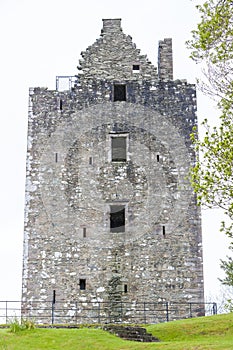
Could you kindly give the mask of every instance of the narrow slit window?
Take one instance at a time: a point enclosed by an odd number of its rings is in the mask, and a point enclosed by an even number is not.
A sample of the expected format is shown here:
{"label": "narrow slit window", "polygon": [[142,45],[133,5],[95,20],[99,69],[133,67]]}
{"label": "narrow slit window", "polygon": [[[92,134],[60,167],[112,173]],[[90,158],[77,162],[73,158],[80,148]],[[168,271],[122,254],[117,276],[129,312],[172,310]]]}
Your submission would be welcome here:
{"label": "narrow slit window", "polygon": [[79,280],[80,290],[86,290],[86,279],[81,279]]}
{"label": "narrow slit window", "polygon": [[127,293],[128,291],[128,287],[126,283],[124,286],[124,293]]}
{"label": "narrow slit window", "polygon": [[126,162],[126,146],[127,142],[126,141],[126,137],[112,137],[112,161],[115,162],[119,161],[124,162]]}
{"label": "narrow slit window", "polygon": [[93,158],[91,157],[89,157],[89,165],[92,165],[93,163]]}
{"label": "narrow slit window", "polygon": [[114,94],[113,99],[114,103],[116,101],[126,101],[126,85],[124,84],[114,84]]}
{"label": "narrow slit window", "polygon": [[113,205],[111,206],[110,207],[110,232],[115,232],[113,233],[120,232],[125,232],[125,206],[119,205]]}
{"label": "narrow slit window", "polygon": [[58,160],[58,153],[55,153],[55,161],[57,164]]}
{"label": "narrow slit window", "polygon": [[63,103],[62,99],[60,99],[59,103],[59,107],[61,111],[63,108]]}
{"label": "narrow slit window", "polygon": [[83,238],[86,238],[86,227],[84,227],[83,230]]}
{"label": "narrow slit window", "polygon": [[160,156],[158,154],[157,156],[157,162],[161,161],[160,160]]}
{"label": "narrow slit window", "polygon": [[166,232],[165,227],[165,226],[162,227],[163,231],[163,236],[165,237]]}

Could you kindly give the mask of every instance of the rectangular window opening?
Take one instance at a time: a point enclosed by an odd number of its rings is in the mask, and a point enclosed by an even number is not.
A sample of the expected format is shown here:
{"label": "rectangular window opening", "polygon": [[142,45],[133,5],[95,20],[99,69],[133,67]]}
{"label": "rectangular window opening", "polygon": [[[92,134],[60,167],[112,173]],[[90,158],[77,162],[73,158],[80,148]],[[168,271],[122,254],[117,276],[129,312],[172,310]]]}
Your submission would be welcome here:
{"label": "rectangular window opening", "polygon": [[83,230],[83,238],[86,238],[86,227],[84,227]]}
{"label": "rectangular window opening", "polygon": [[93,158],[91,157],[89,157],[89,165],[92,165],[93,163]]}
{"label": "rectangular window opening", "polygon": [[157,162],[161,161],[160,160],[160,156],[158,154],[157,156]]}
{"label": "rectangular window opening", "polygon": [[115,232],[113,233],[120,232],[125,232],[125,206],[119,205],[111,205],[110,208],[110,232]]}
{"label": "rectangular window opening", "polygon": [[86,290],[86,279],[81,279],[79,280],[80,290]]}
{"label": "rectangular window opening", "polygon": [[118,162],[116,161],[126,162],[126,149],[127,141],[126,137],[122,136],[124,137],[113,137],[111,138],[112,146],[112,161],[115,162],[113,161]]}
{"label": "rectangular window opening", "polygon": [[128,287],[126,283],[124,286],[124,293],[127,293],[128,291]]}
{"label": "rectangular window opening", "polygon": [[55,161],[57,164],[58,160],[58,153],[55,153]]}
{"label": "rectangular window opening", "polygon": [[133,72],[139,72],[140,70],[140,65],[136,64],[134,64],[133,67]]}
{"label": "rectangular window opening", "polygon": [[114,84],[114,89],[113,93],[114,93],[113,99],[114,103],[116,101],[126,101],[126,85],[124,84]]}

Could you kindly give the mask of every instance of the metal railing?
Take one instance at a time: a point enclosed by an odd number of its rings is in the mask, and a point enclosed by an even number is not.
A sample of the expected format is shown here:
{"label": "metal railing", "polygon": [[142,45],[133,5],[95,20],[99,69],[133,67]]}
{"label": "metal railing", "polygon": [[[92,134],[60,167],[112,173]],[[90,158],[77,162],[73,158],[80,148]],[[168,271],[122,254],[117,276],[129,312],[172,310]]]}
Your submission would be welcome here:
{"label": "metal railing", "polygon": [[77,77],[75,76],[56,76],[56,90],[59,91],[70,91],[74,85],[77,80]]}
{"label": "metal railing", "polygon": [[51,325],[58,324],[71,324],[114,323],[138,323],[145,324],[167,322],[174,320],[203,316],[207,316],[217,314],[217,306],[216,302],[200,303],[191,302],[187,303],[181,303],[169,301],[163,302],[139,302],[135,303],[123,302],[96,302],[60,301],[44,301],[43,300],[30,302],[12,301],[0,301],[0,324],[7,324],[11,322],[16,318],[32,319],[37,324],[47,324]]}

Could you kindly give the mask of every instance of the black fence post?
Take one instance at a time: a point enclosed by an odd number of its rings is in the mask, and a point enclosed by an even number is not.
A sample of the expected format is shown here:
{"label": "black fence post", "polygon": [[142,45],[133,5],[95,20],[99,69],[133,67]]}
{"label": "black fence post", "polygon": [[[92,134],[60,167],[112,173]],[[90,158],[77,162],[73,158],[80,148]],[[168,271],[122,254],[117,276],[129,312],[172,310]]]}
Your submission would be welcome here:
{"label": "black fence post", "polygon": [[146,303],[145,302],[143,303],[144,307],[144,324],[146,324]]}
{"label": "black fence post", "polygon": [[169,304],[170,303],[166,302],[166,321],[169,322]]}
{"label": "black fence post", "polygon": [[123,309],[122,300],[120,301],[121,305],[121,323],[123,320]]}
{"label": "black fence post", "polygon": [[100,301],[98,301],[98,322],[100,325]]}
{"label": "black fence post", "polygon": [[6,313],[5,311],[6,317],[6,325],[8,322],[8,303],[6,300]]}
{"label": "black fence post", "polygon": [[189,303],[189,317],[192,318],[192,303]]}
{"label": "black fence post", "polygon": [[75,303],[75,321],[77,325],[77,310],[78,304],[76,300]]}
{"label": "black fence post", "polygon": [[215,301],[213,304],[213,315],[217,315],[217,304]]}
{"label": "black fence post", "polygon": [[52,326],[54,323],[54,313],[55,309],[56,297],[56,292],[57,291],[53,290],[53,294],[52,305]]}

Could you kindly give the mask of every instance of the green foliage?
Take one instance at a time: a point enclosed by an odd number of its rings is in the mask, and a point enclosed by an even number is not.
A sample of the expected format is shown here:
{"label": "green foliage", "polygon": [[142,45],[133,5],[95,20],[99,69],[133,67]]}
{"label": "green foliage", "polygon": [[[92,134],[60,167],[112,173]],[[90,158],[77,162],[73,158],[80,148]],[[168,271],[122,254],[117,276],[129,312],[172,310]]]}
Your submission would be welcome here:
{"label": "green foliage", "polygon": [[197,27],[197,29],[192,31],[193,39],[187,42],[192,51],[191,57],[196,61],[199,61],[205,59],[211,60],[211,62],[215,64],[219,62],[225,61],[233,58],[233,43],[232,39],[233,35],[233,21],[232,17],[233,9],[233,5],[232,0],[208,0],[202,5],[197,6],[201,16],[201,20]]}
{"label": "green foliage", "polygon": [[197,8],[200,13],[201,19],[200,23],[197,25],[197,29],[192,31],[192,39],[187,42],[188,48],[192,50],[190,56],[195,62],[204,64],[204,68],[203,70],[205,79],[202,80],[199,84],[202,90],[206,93],[217,99],[219,106],[223,113],[232,108],[233,88],[233,70],[232,72],[233,64],[233,4],[232,0],[206,0],[203,5],[198,5]]}
{"label": "green foliage", "polygon": [[[213,207],[222,208],[230,220],[228,227],[223,221],[221,231],[225,232],[230,238],[233,238],[233,227],[232,223],[233,215],[233,119],[233,0],[206,0],[203,5],[197,6],[201,16],[201,20],[196,29],[192,31],[192,40],[188,41],[188,47],[192,50],[191,57],[194,61],[203,63],[205,67],[203,81],[198,83],[203,92],[208,94],[215,98],[220,114],[219,118],[220,125],[211,129],[207,120],[204,121],[203,125],[206,131],[203,139],[199,141],[197,137],[197,132],[195,129],[191,137],[200,155],[195,165],[191,170],[190,175],[192,185],[197,196],[198,204],[213,208]],[[222,282],[228,285],[233,285],[233,264],[230,258],[226,258],[229,260],[221,262],[221,267],[225,270],[226,277]],[[233,241],[229,248],[233,250]]]}
{"label": "green foliage", "polygon": [[[225,279],[221,281],[223,282],[222,283],[229,286],[233,286],[233,261],[232,257],[227,257],[227,260],[225,261],[221,260],[221,268],[225,271],[226,275]],[[230,300],[229,299],[228,302],[228,306],[230,302]],[[233,311],[233,310],[230,309],[230,311]]]}
{"label": "green foliage", "polygon": [[226,303],[225,304],[225,309],[226,309],[230,312],[232,313],[233,311],[233,301],[231,299],[227,299]]}
{"label": "green foliage", "polygon": [[[232,222],[233,216],[233,141],[233,120],[232,112],[228,111],[228,118],[220,117],[221,123],[219,128],[210,129],[210,128],[206,119],[203,124],[207,130],[202,141],[197,140],[195,132],[191,136],[191,137],[196,146],[197,151],[201,152],[202,157],[198,158],[195,166],[191,169],[190,174],[191,183],[197,196],[197,200],[198,204],[211,208],[221,208],[230,220],[227,220],[231,223],[227,225],[223,222],[220,230],[226,234],[231,240],[229,248],[233,251],[233,231],[232,233],[233,226]],[[224,284],[233,286],[233,260],[228,256],[226,261],[221,261],[221,267],[225,272],[226,278],[220,281]]]}
{"label": "green foliage", "polygon": [[22,319],[21,321],[21,325],[25,328],[23,329],[30,330],[35,329],[36,327],[34,321],[30,319]]}
{"label": "green foliage", "polygon": [[14,319],[10,321],[10,332],[15,333],[16,333],[22,330],[22,327],[20,322],[18,318],[16,316]]}
{"label": "green foliage", "polygon": [[[191,171],[191,180],[194,190],[197,194],[198,203],[205,205],[208,207],[215,207],[222,208],[231,219],[233,218],[233,180],[232,175],[233,153],[233,124],[229,119],[231,116],[230,111],[228,115],[228,120],[225,120],[221,117],[222,124],[219,128],[215,127],[211,130],[206,119],[203,124],[206,128],[206,132],[203,140],[197,140],[195,132],[190,136],[196,146],[196,150],[202,152],[202,158],[198,158],[195,167]],[[225,225],[221,229],[226,230]]]}
{"label": "green foliage", "polygon": [[26,319],[21,319],[21,322],[16,316],[14,319],[10,321],[10,332],[15,333],[17,333],[24,330],[31,330],[36,328],[35,324],[32,320]]}

